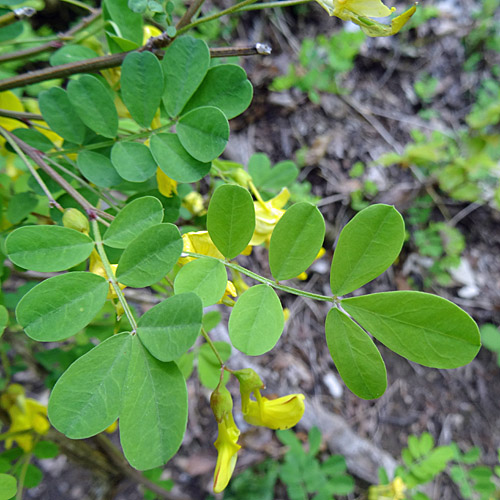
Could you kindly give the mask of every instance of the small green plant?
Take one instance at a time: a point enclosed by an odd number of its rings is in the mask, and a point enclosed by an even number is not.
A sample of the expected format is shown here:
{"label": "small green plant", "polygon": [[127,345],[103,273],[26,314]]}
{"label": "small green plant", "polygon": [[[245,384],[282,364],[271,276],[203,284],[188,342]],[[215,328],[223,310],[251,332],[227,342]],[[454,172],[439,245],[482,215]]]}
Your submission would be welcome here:
{"label": "small green plant", "polygon": [[350,178],[356,178],[360,179],[361,186],[358,188],[350,192],[351,202],[351,207],[356,211],[362,210],[370,205],[371,201],[377,195],[379,191],[377,184],[369,179],[361,180],[365,172],[365,166],[363,163],[358,161],[351,168],[349,174]]}
{"label": "small green plant", "polygon": [[276,78],[271,85],[271,90],[280,91],[295,87],[308,94],[309,99],[314,103],[318,103],[320,99],[319,92],[327,92],[336,94],[347,93],[341,86],[340,80],[342,76],[353,68],[354,61],[365,39],[364,32],[351,32],[344,30],[330,37],[320,35],[315,39],[303,39],[299,57],[299,64],[290,65],[287,75]]}
{"label": "small green plant", "polygon": [[496,472],[498,482],[498,474],[500,471],[500,467],[495,467],[495,472],[489,467],[480,464],[481,455],[481,451],[479,447],[473,447],[463,454],[456,443],[451,443],[451,447],[454,453],[453,461],[456,463],[449,467],[449,475],[459,488],[462,496],[465,500],[489,500],[499,497],[494,494],[500,492],[494,478]]}
{"label": "small green plant", "polygon": [[228,492],[225,496],[225,500],[272,500],[277,497],[274,494],[278,478],[284,485],[290,500],[305,500],[311,498],[315,500],[334,500],[334,495],[346,495],[354,491],[354,479],[346,473],[347,468],[344,457],[339,455],[333,455],[320,461],[321,432],[314,426],[308,433],[308,443],[306,449],[292,430],[277,431],[277,438],[288,448],[280,464],[270,461],[266,461],[252,469],[248,469],[233,480]]}
{"label": "small green plant", "polygon": [[430,101],[431,102],[436,93],[438,86],[439,80],[433,76],[427,75],[423,75],[415,82],[414,87],[415,91],[420,100],[427,105]]}
{"label": "small green plant", "polygon": [[491,324],[485,324],[480,327],[481,341],[483,346],[492,352],[496,354],[497,363],[500,367],[500,331],[495,325]]}
{"label": "small green plant", "polygon": [[448,286],[451,282],[450,270],[459,266],[460,262],[460,257],[465,248],[465,239],[461,232],[456,228],[450,226],[443,222],[430,222],[425,228],[416,230],[413,234],[413,240],[420,254],[433,260],[428,269],[429,275],[428,280],[434,281],[443,286]]}
{"label": "small green plant", "polygon": [[[387,473],[383,468],[379,470],[380,482],[382,486],[370,486],[368,500],[384,500],[388,498],[395,500],[430,500],[426,494],[419,490],[420,487],[431,482],[441,474],[446,472],[459,487],[462,497],[466,500],[491,500],[498,497],[500,490],[497,483],[500,475],[500,469],[498,465],[492,468],[479,464],[481,456],[481,451],[478,447],[474,447],[463,453],[454,441],[445,446],[435,446],[433,437],[425,431],[420,437],[413,435],[408,436],[408,446],[402,450],[401,456],[404,464],[397,467],[394,474],[395,479],[390,483]],[[389,496],[383,496],[384,492]]]}

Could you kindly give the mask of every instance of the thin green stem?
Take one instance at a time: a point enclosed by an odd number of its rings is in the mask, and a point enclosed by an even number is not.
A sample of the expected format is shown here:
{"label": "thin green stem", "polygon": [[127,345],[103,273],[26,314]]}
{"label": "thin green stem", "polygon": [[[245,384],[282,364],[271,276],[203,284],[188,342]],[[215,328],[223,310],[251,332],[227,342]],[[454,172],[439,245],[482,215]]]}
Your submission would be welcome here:
{"label": "thin green stem", "polygon": [[167,128],[171,127],[174,122],[173,120],[158,128],[141,132],[123,137],[119,137],[115,139],[109,139],[111,140],[92,144],[70,149],[56,151],[56,152],[47,153],[47,157],[57,156],[78,153],[83,150],[88,150],[99,149],[105,147],[113,146],[116,142],[129,141],[137,139],[146,138]]}
{"label": "thin green stem", "polygon": [[200,258],[209,258],[217,260],[224,264],[225,266],[238,271],[261,283],[269,285],[277,289],[296,295],[322,301],[335,302],[337,298],[329,296],[326,296],[305,291],[284,285],[270,279],[266,278],[251,271],[235,263],[226,261],[218,258],[201,254],[190,252],[183,252],[183,254],[193,257]]}
{"label": "thin green stem", "polygon": [[65,210],[62,207],[55,199],[48,188],[45,183],[36,170],[31,164],[27,158],[22,150],[7,131],[2,127],[0,127],[0,133],[6,140],[11,146],[25,164],[28,169],[39,185],[47,197],[49,201],[49,205],[55,207],[62,212]]}
{"label": "thin green stem", "polygon": [[18,490],[16,496],[16,500],[22,500],[23,494],[24,484],[26,477],[27,471],[31,460],[32,454],[30,453],[26,455],[27,456],[23,459],[23,463],[19,476],[18,486]]}
{"label": "thin green stem", "polygon": [[101,236],[98,224],[96,220],[92,220],[91,222],[97,249],[107,275],[109,281],[113,287],[118,298],[131,325],[133,335],[137,330],[137,324],[122,291],[119,286],[111,267],[111,265],[105,252]]}
{"label": "thin green stem", "polygon": [[230,7],[212,15],[200,18],[177,31],[177,36],[178,36],[191,29],[203,23],[212,21],[221,17],[225,15],[237,12],[247,6],[253,4],[258,0],[245,0]]}
{"label": "thin green stem", "polygon": [[204,338],[214,353],[221,366],[221,368],[224,367],[224,362],[213,342],[210,338],[208,334],[202,326],[201,331],[201,333]]}
{"label": "thin green stem", "polygon": [[100,198],[103,198],[117,213],[121,209],[115,205],[117,201],[114,197],[96,189],[90,184],[80,177],[64,167],[50,157],[46,160],[59,170],[67,175],[71,177],[75,180],[80,184],[95,194]]}
{"label": "thin green stem", "polygon": [[77,0],[61,0],[64,2],[81,8],[86,10],[90,12],[93,12],[94,10],[95,9],[86,4]]}
{"label": "thin green stem", "polygon": [[[0,358],[2,362],[3,372],[4,372],[5,384],[6,386],[10,382],[11,374],[10,363],[8,357],[6,353],[3,349],[0,348]],[[2,439],[0,434],[0,436],[0,442]]]}
{"label": "thin green stem", "polygon": [[245,7],[238,10],[244,11],[257,10],[269,8],[277,8],[286,7],[308,3],[312,0],[286,0],[282,1],[268,2],[260,3]]}

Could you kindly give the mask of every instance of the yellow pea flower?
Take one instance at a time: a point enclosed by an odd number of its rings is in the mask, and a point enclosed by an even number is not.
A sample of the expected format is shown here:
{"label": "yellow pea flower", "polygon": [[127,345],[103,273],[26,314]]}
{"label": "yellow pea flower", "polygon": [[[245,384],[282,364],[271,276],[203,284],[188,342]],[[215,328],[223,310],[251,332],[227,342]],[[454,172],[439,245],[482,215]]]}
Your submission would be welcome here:
{"label": "yellow pea flower", "polygon": [[105,432],[110,434],[115,432],[117,430],[118,426],[118,420],[115,420],[111,425],[107,427],[104,431]]}
{"label": "yellow pea flower", "polygon": [[387,485],[370,486],[368,493],[368,500],[406,500],[405,492],[407,488],[403,480],[397,475],[392,482]]}
{"label": "yellow pea flower", "polygon": [[[97,251],[93,250],[90,256],[89,271],[90,272],[108,279],[104,266],[100,257]],[[116,299],[117,295],[115,290],[111,283],[109,285],[109,290],[107,296],[108,299]],[[115,276],[116,273],[117,264],[111,264],[110,266]],[[119,289],[123,289],[127,286],[120,283],[118,283]]]}
{"label": "yellow pea flower", "polygon": [[219,387],[212,393],[210,401],[211,407],[218,424],[218,437],[214,444],[218,452],[218,456],[214,476],[213,489],[215,493],[220,493],[225,489],[231,478],[236,464],[238,450],[242,447],[237,444],[240,432],[234,421],[232,410],[233,405],[231,396],[228,390],[224,387]]}
{"label": "yellow pea flower", "polygon": [[[182,235],[183,243],[183,251],[201,254],[207,256],[223,259],[225,258],[219,251],[211,239],[207,231],[199,231],[195,232],[189,232]],[[183,265],[195,259],[195,257],[191,257],[183,257],[179,259],[179,263]]]}
{"label": "yellow pea flower", "polygon": [[[288,429],[296,425],[303,416],[305,409],[304,401],[305,397],[303,394],[293,394],[274,399],[269,399],[261,395],[260,390],[265,387],[258,375],[254,370],[248,368],[236,371],[234,373],[240,383],[240,390],[242,405],[242,412],[244,417],[247,422],[253,425],[267,427],[275,430],[279,429],[281,430]],[[255,397],[255,401],[250,398],[252,392]]]}
{"label": "yellow pea flower", "polygon": [[26,452],[32,451],[35,443],[33,432],[41,435],[46,434],[50,427],[50,424],[47,418],[47,408],[34,399],[25,397],[25,390],[20,384],[11,384],[3,394],[0,399],[0,406],[8,412],[11,423],[8,433],[21,433],[11,438],[7,438],[5,445],[7,449],[11,448],[14,441]]}
{"label": "yellow pea flower", "polygon": [[177,194],[177,182],[169,177],[159,168],[157,168],[156,176],[158,187],[159,192],[167,198],[171,197],[175,194]]}
{"label": "yellow pea flower", "polygon": [[195,191],[191,191],[188,195],[185,196],[182,202],[182,206],[186,208],[192,215],[197,216],[205,215],[206,211],[201,194]]}
{"label": "yellow pea flower", "polygon": [[254,203],[256,222],[254,233],[250,242],[249,245],[256,246],[264,243],[269,244],[272,233],[276,225],[285,212],[282,209],[290,198],[290,193],[287,188],[283,188],[279,194],[266,202],[262,201],[255,201]]}
{"label": "yellow pea flower", "polygon": [[[13,92],[9,91],[0,92],[0,109],[17,112],[24,112],[25,110],[23,105],[21,101]],[[10,131],[19,128],[29,128],[26,124],[18,120],[11,118],[4,117],[0,117],[0,126]],[[0,137],[0,144],[3,144],[6,140],[2,137]]]}
{"label": "yellow pea flower", "polygon": [[152,25],[144,25],[143,30],[143,45],[145,45],[149,39],[149,38],[153,37],[156,37],[162,34],[162,31],[160,30],[156,27]]}
{"label": "yellow pea flower", "polygon": [[369,36],[389,36],[397,33],[407,22],[416,10],[415,5],[402,14],[391,21],[391,25],[386,25],[372,19],[371,18],[387,17],[395,11],[395,8],[389,8],[380,0],[316,0],[327,11],[330,16],[335,16],[347,21],[351,21],[360,26],[363,31]]}
{"label": "yellow pea flower", "polygon": [[293,394],[274,399],[269,399],[260,395],[260,390],[253,391],[257,401],[249,400],[247,407],[247,411],[243,413],[245,420],[252,425],[268,427],[269,429],[280,430],[289,429],[297,424],[303,416],[305,409],[304,401],[305,397],[303,394]]}

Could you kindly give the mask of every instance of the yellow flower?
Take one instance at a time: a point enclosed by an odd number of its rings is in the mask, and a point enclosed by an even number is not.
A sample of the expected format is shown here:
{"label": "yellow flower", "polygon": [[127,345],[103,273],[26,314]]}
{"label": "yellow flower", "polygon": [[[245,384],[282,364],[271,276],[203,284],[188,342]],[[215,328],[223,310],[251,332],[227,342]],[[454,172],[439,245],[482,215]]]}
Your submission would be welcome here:
{"label": "yellow flower", "polygon": [[[240,390],[242,405],[242,412],[244,417],[247,422],[253,425],[267,427],[271,429],[288,429],[296,425],[302,417],[305,410],[304,400],[305,398],[303,394],[292,394],[275,399],[271,399],[261,396],[260,389],[264,388],[262,381],[256,372],[252,369],[247,368],[233,372],[240,384]],[[252,392],[255,397],[255,401],[249,398]]]}
{"label": "yellow flower", "polygon": [[230,394],[225,387],[219,387],[212,393],[210,402],[214,415],[218,423],[218,437],[214,444],[218,452],[218,456],[214,476],[214,480],[213,489],[215,493],[220,493],[225,489],[230,480],[236,464],[238,450],[242,447],[237,444],[240,432],[234,421],[232,413],[232,399]]}
{"label": "yellow flower", "polygon": [[284,188],[278,195],[266,202],[260,201],[255,201],[254,203],[256,222],[254,233],[250,242],[249,245],[256,246],[265,242],[268,244],[275,226],[286,211],[282,210],[290,197],[290,193],[287,188]]}
{"label": "yellow flower", "polygon": [[[189,232],[182,235],[183,243],[183,251],[201,254],[206,256],[224,259],[224,256],[219,251],[211,239],[207,231],[200,231],[196,232]],[[183,257],[179,259],[179,263],[183,265],[195,259],[195,257],[191,257]]]}
{"label": "yellow flower", "polygon": [[156,176],[158,187],[159,192],[166,197],[171,197],[175,194],[177,194],[177,182],[169,177],[159,168],[157,168]]}
{"label": "yellow flower", "polygon": [[[106,279],[108,279],[104,266],[100,257],[97,251],[93,250],[90,256],[89,271],[94,274],[104,277]],[[109,290],[107,296],[108,299],[116,299],[117,295],[115,290],[111,283],[109,285]],[[116,273],[117,264],[111,264],[110,266],[115,276]],[[126,286],[118,282],[119,289],[124,289]]]}
{"label": "yellow flower", "polygon": [[186,208],[192,215],[196,216],[200,216],[206,214],[206,210],[203,203],[203,198],[200,193],[195,191],[191,191],[188,195],[185,196],[182,202],[182,206]]}
{"label": "yellow flower", "polygon": [[35,400],[30,398],[26,398],[24,388],[18,384],[11,384],[2,395],[0,399],[0,406],[8,412],[11,423],[8,433],[21,433],[17,435],[6,439],[5,448],[10,448],[14,441],[26,452],[31,451],[35,445],[33,431],[38,434],[43,435],[49,430],[50,426],[49,422],[46,417],[47,413],[47,408]]}
{"label": "yellow flower", "polygon": [[[0,109],[17,112],[24,112],[24,106],[20,100],[13,92],[9,91],[5,91],[0,93]],[[26,124],[18,120],[11,118],[4,117],[0,117],[0,126],[10,131],[19,128],[29,128]],[[4,144],[5,140],[2,135],[0,138],[0,144]]]}
{"label": "yellow flower", "polygon": [[391,25],[386,25],[369,18],[387,17],[395,11],[395,8],[389,8],[380,0],[317,0],[320,5],[327,11],[330,16],[335,16],[347,21],[351,21],[360,26],[363,31],[369,36],[389,36],[397,33],[407,22],[416,10],[415,5],[402,14],[391,21]]}
{"label": "yellow flower", "polygon": [[157,27],[150,25],[144,25],[143,30],[143,43],[141,44],[145,45],[149,39],[149,38],[154,37],[156,37],[162,34],[162,31],[157,28]]}
{"label": "yellow flower", "polygon": [[243,412],[244,417],[247,422],[253,425],[267,427],[274,430],[279,429],[281,430],[288,429],[296,425],[302,417],[305,409],[304,402],[305,396],[302,394],[293,394],[274,399],[269,399],[260,395],[260,390],[253,391],[257,401],[249,400],[246,408],[246,412]]}
{"label": "yellow flower", "polygon": [[403,480],[399,477],[395,477],[393,481],[387,485],[370,486],[368,493],[368,500],[406,500],[405,492],[407,488]]}
{"label": "yellow flower", "polygon": [[105,432],[110,434],[116,431],[118,427],[118,420],[115,420],[111,425],[107,427],[104,431]]}

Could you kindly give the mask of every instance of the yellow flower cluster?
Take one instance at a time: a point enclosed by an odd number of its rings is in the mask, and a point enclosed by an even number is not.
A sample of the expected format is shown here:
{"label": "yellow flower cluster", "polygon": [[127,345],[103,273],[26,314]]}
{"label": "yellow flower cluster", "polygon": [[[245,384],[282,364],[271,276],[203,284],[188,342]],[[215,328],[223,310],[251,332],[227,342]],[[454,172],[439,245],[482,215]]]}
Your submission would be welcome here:
{"label": "yellow flower cluster", "polygon": [[386,485],[382,485],[370,486],[368,493],[368,500],[406,500],[405,492],[407,488],[402,478],[397,475],[392,482]]}
{"label": "yellow flower cluster", "polygon": [[[244,369],[232,373],[239,379],[243,418],[252,425],[267,427],[271,429],[288,429],[296,425],[302,417],[305,409],[304,402],[304,394],[293,394],[275,399],[269,399],[261,395],[260,391],[264,386],[260,378],[253,369]],[[234,421],[232,413],[232,399],[228,390],[224,387],[219,386],[211,395],[211,406],[218,424],[218,438],[214,444],[218,452],[218,457],[214,475],[214,492],[219,493],[225,489],[232,475],[236,464],[238,451],[242,447],[237,444],[240,432]],[[250,399],[253,393],[255,400]]]}
{"label": "yellow flower cluster", "polygon": [[395,8],[390,9],[380,0],[316,0],[328,13],[331,16],[335,16],[347,21],[351,21],[360,26],[363,31],[369,36],[375,37],[382,36],[389,36],[398,33],[401,29],[409,20],[416,10],[416,6],[414,6],[392,20],[390,26],[380,23],[371,18],[377,18],[390,16],[395,10]]}
{"label": "yellow flower cluster", "polygon": [[20,448],[27,452],[33,449],[35,442],[35,438],[34,433],[41,435],[46,434],[50,427],[47,417],[47,408],[32,398],[26,398],[24,388],[18,384],[11,384],[2,395],[0,399],[0,405],[9,415],[11,424],[8,433],[13,436],[6,439],[5,447],[8,449],[12,447],[13,442],[16,441]]}

